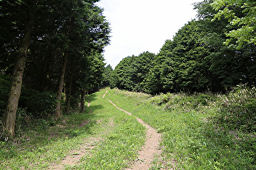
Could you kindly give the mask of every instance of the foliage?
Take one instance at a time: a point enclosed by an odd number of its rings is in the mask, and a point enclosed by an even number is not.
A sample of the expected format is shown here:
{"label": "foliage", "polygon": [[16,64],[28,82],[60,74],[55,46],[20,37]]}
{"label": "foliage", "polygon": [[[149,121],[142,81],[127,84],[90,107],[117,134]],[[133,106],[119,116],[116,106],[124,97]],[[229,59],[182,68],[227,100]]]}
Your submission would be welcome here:
{"label": "foliage", "polygon": [[32,120],[27,126],[23,127],[18,131],[16,131],[16,138],[8,142],[2,141],[0,143],[0,159],[1,169],[18,169],[22,168],[29,169],[52,169],[52,164],[57,164],[69,154],[84,147],[89,145],[94,147],[86,147],[86,152],[80,163],[68,168],[81,169],[97,169],[101,168],[106,169],[122,169],[128,166],[131,161],[135,160],[139,149],[140,149],[143,144],[145,137],[144,127],[139,124],[134,118],[122,113],[111,105],[106,99],[102,99],[102,95],[105,93],[105,89],[97,93],[87,96],[87,102],[91,102],[91,105],[84,113],[80,114],[64,115],[63,119],[58,121],[47,120],[43,119]]}
{"label": "foliage", "polygon": [[214,0],[211,5],[217,12],[215,15],[213,20],[217,19],[221,19],[223,17],[228,19],[230,23],[226,26],[232,28],[230,31],[226,32],[226,35],[231,38],[225,41],[225,45],[230,45],[233,39],[237,41],[235,41],[235,45],[239,50],[244,44],[245,43],[251,43],[256,45],[255,32],[256,28],[255,24],[256,20],[255,18],[256,14],[256,2],[253,0]]}
{"label": "foliage", "polygon": [[[154,94],[173,92],[184,92],[189,93],[210,91],[215,93],[222,92],[227,92],[240,83],[244,84],[253,85],[256,83],[256,58],[255,44],[244,44],[241,48],[237,49],[232,46],[224,46],[223,43],[228,40],[225,33],[233,30],[233,28],[227,26],[230,22],[229,18],[221,17],[221,20],[214,20],[214,16],[218,14],[212,7],[213,0],[205,0],[194,5],[198,12],[198,20],[193,20],[184,25],[175,35],[173,39],[167,40],[157,55],[149,61],[150,65],[147,65],[148,69],[143,74],[143,81],[138,81],[136,75],[141,74],[141,70],[137,70],[133,63],[144,63],[145,59],[133,56],[123,59],[115,69],[112,76],[113,78],[112,88],[116,87],[122,89],[144,92]],[[242,16],[241,8],[234,8],[233,10]]]}
{"label": "foliage", "polygon": [[248,133],[252,132],[256,132],[256,87],[250,88],[243,85],[240,85],[233,89],[227,96],[223,98],[219,116],[217,122],[228,127],[228,128],[236,130],[240,130]]}
{"label": "foliage", "polygon": [[207,106],[211,105],[209,104],[217,99],[216,98],[213,94],[208,94],[200,93],[191,95],[187,95],[183,93],[176,94],[168,93],[166,94],[161,94],[157,96],[155,96],[150,99],[150,103],[161,106],[164,106],[164,109],[169,110],[174,110],[178,108],[187,111],[195,109],[196,110],[201,109],[201,107]]}
{"label": "foliage", "polygon": [[[40,92],[36,90],[23,88],[20,101],[19,110],[24,110],[25,108],[25,112],[32,114],[32,117],[37,118],[41,118],[45,117],[45,118],[53,113],[55,109],[56,99],[55,94],[51,92],[46,91]],[[4,77],[3,75],[0,79],[0,108],[1,112],[0,116],[1,118],[2,114],[5,110],[5,109],[7,102],[10,85],[10,81],[8,77]],[[27,115],[20,115],[18,111],[17,116],[25,116]]]}
{"label": "foliage", "polygon": [[143,52],[145,53],[142,53],[138,56],[133,56],[124,58],[116,67],[113,73],[113,81],[111,86],[117,87],[121,89],[123,89],[135,91],[143,91],[144,87],[144,83],[146,75],[152,66],[151,62],[152,62],[155,56],[153,53],[147,52]]}
{"label": "foliage", "polygon": [[[111,90],[108,96],[113,102],[118,102],[120,107],[132,113],[159,131],[162,135],[162,144],[161,144],[163,152],[161,159],[155,161],[154,167],[157,169],[255,169],[256,154],[255,139],[255,132],[246,133],[239,131],[237,131],[221,123],[216,123],[216,118],[222,114],[219,109],[220,104],[224,104],[221,99],[226,97],[226,95],[203,94],[189,95],[183,93],[181,94],[165,94],[148,99],[146,95],[143,99],[142,95],[127,95],[127,91],[121,91]],[[175,109],[164,109],[164,107],[169,101],[175,103],[176,105]],[[189,102],[195,103],[203,103],[206,101],[208,105],[197,107],[195,110]],[[162,104],[161,106],[153,105],[151,100],[158,101],[159,97]],[[243,98],[248,95],[247,91],[245,95]],[[173,97],[178,100],[173,101]],[[184,106],[184,101],[186,102]]]}
{"label": "foliage", "polygon": [[[6,33],[0,35],[0,76],[10,77],[9,80],[14,81],[15,74],[13,74],[14,66],[22,56],[21,51],[24,51],[24,47],[29,48],[26,52],[26,67],[22,82],[22,91],[19,108],[24,109],[35,118],[44,117],[47,115],[54,113],[56,98],[60,81],[60,77],[64,69],[65,74],[64,81],[66,101],[60,101],[67,107],[71,106],[77,108],[81,91],[93,92],[99,89],[101,85],[104,65],[104,60],[101,54],[104,48],[109,42],[109,35],[110,31],[109,24],[106,20],[103,14],[103,10],[96,5],[97,0],[78,0],[74,1],[64,0],[51,1],[39,0],[34,1],[28,0],[20,0],[14,1],[8,0],[6,1],[0,1],[0,20],[2,24],[0,31]],[[10,84],[7,90],[5,83],[1,77],[0,84],[0,103],[1,115],[7,104]],[[66,67],[63,69],[64,61],[66,57],[67,61]],[[19,102],[19,95],[15,101]]]}
{"label": "foliage", "polygon": [[20,103],[20,107],[22,108],[26,108],[27,112],[32,113],[34,118],[41,118],[46,117],[53,114],[56,104],[56,98],[55,93],[44,91],[45,92],[40,92],[35,90],[29,89],[24,89],[21,96]]}
{"label": "foliage", "polygon": [[111,79],[111,75],[113,71],[112,67],[109,65],[108,65],[104,68],[103,77],[102,86],[105,87],[110,86]]}
{"label": "foliage", "polygon": [[8,93],[9,93],[10,81],[8,77],[1,75],[0,76],[0,119],[3,115],[4,110],[5,112],[5,108],[7,103]]}
{"label": "foliage", "polygon": [[[157,56],[152,69],[149,73],[147,79],[148,86],[146,85],[147,89],[146,91],[150,93],[160,92],[195,91],[203,91],[208,88],[208,72],[207,74],[208,62],[205,57],[209,54],[209,49],[206,48],[203,37],[205,36],[205,32],[199,26],[200,22],[195,21],[191,21],[179,30],[177,34],[174,37],[172,41],[168,40],[164,45],[160,51],[159,55]],[[155,82],[159,85],[153,85],[152,87],[152,82]]]}

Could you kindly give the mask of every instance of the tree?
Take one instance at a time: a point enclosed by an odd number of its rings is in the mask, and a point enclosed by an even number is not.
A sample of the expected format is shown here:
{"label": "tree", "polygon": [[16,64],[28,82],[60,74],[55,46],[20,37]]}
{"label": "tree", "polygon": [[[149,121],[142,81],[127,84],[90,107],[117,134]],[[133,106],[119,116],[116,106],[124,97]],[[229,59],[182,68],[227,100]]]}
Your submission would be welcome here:
{"label": "tree", "polygon": [[[82,58],[90,56],[93,54],[102,52],[105,45],[108,44],[109,39],[108,35],[110,31],[109,30],[109,26],[102,14],[102,10],[98,7],[94,5],[95,1],[85,3],[81,0],[79,1],[66,1],[67,5],[66,6],[67,10],[64,11],[63,18],[64,21],[63,30],[60,34],[64,37],[65,42],[63,42],[65,45],[62,51],[63,55],[63,65],[59,80],[59,86],[57,95],[56,118],[58,119],[61,115],[61,97],[64,86],[66,69],[65,62],[70,63],[70,60],[77,60],[71,67],[77,69],[71,69],[71,73],[74,70],[81,71],[80,62]],[[69,93],[67,100],[71,98]],[[72,81],[68,83],[72,86]],[[71,77],[75,74],[70,73]],[[67,104],[69,105],[70,101],[68,101]],[[72,78],[67,80],[74,80]],[[76,55],[70,55],[74,53]],[[69,111],[69,106],[67,108]],[[68,89],[71,90],[71,87]]]}
{"label": "tree", "polygon": [[[219,15],[213,7],[214,2],[227,2],[224,0],[205,0],[194,5],[198,12],[197,20],[193,20],[183,26],[176,34],[172,40],[167,40],[161,49],[159,54],[152,58],[148,57],[137,56],[128,57],[122,60],[113,71],[111,87],[117,87],[123,89],[137,91],[142,91],[153,94],[171,92],[178,92],[182,91],[191,93],[196,92],[210,91],[215,92],[225,92],[240,83],[246,83],[252,86],[256,81],[256,74],[255,43],[246,43],[238,49],[233,46],[223,46],[223,43],[231,40],[226,35],[226,33],[234,31],[235,27],[231,27],[230,22],[230,18],[238,16],[241,18],[247,17],[246,21],[254,21],[255,17],[249,20],[248,16],[253,16],[252,12],[248,12],[253,9],[253,2],[243,3],[248,10],[243,10],[236,4],[228,6],[228,10],[232,10],[233,14],[227,17],[221,17],[225,14]],[[244,39],[248,38],[247,34],[243,35],[239,34],[240,38]],[[231,0],[224,5],[235,2]],[[221,20],[213,19],[220,16]],[[144,64],[149,69],[143,69]],[[240,4],[245,1],[239,1]],[[250,26],[255,27],[252,23]],[[149,58],[151,60],[144,60]],[[146,63],[150,63],[148,66]]]}
{"label": "tree", "polygon": [[230,23],[226,26],[233,28],[225,34],[230,38],[225,41],[226,46],[227,45],[231,45],[232,47],[233,40],[237,40],[234,42],[236,48],[239,49],[245,44],[243,43],[255,44],[256,46],[256,23],[255,25],[256,21],[255,15],[256,17],[256,11],[255,9],[256,5],[256,1],[252,0],[214,0],[211,5],[217,12],[214,17],[213,20],[217,19],[221,19],[223,17],[228,19]]}
{"label": "tree", "polygon": [[44,4],[43,0],[32,1],[30,0],[11,1],[7,0],[8,1],[1,1],[0,4],[2,11],[1,19],[4,23],[9,22],[12,24],[7,24],[6,28],[11,27],[11,33],[17,37],[19,37],[15,39],[20,43],[16,44],[16,48],[12,48],[13,51],[16,52],[16,60],[13,73],[10,93],[9,94],[7,107],[6,112],[4,115],[3,121],[5,130],[10,136],[14,136],[15,123],[17,110],[21,91],[23,76],[24,71],[31,41],[33,30],[34,25],[46,23],[41,20],[42,19],[38,15],[41,11],[43,15],[46,12],[41,8]]}
{"label": "tree", "polygon": [[124,89],[134,91],[143,91],[144,87],[144,82],[146,75],[149,71],[152,66],[152,62],[155,56],[153,53],[148,52],[144,52],[137,56],[133,56],[124,58],[116,67],[112,75],[112,77],[116,77],[112,79],[112,86],[119,87],[117,88]]}
{"label": "tree", "polygon": [[84,106],[85,94],[90,94],[100,89],[102,84],[104,68],[105,65],[103,56],[101,54],[97,53],[94,53],[89,56],[88,57],[88,62],[86,66],[85,64],[85,69],[81,70],[80,74],[80,78],[78,81],[79,88],[78,89],[80,96],[80,112],[84,112]]}
{"label": "tree", "polygon": [[[8,1],[0,1],[0,20],[2,24],[0,31],[7,34],[0,34],[0,57],[0,68],[1,74],[9,76],[11,71],[14,70],[12,84],[6,111],[3,120],[5,129],[10,136],[14,135],[15,122],[16,114],[21,93],[21,89],[30,90],[34,92],[49,94],[49,96],[57,96],[56,109],[56,119],[61,116],[61,99],[63,88],[69,86],[69,96],[75,97],[79,88],[77,81],[84,78],[75,73],[84,72],[87,67],[83,67],[84,62],[88,63],[90,56],[94,56],[95,53],[100,54],[103,50],[104,46],[109,42],[109,25],[102,14],[102,10],[94,4],[99,0],[76,0],[72,1],[66,0],[58,0],[54,1],[38,0],[34,1],[28,0],[24,0]],[[22,107],[27,107],[26,102],[21,101]],[[39,95],[39,96],[47,98],[47,95]],[[70,80],[69,85],[65,79]],[[23,95],[28,95],[28,93],[23,93]],[[83,82],[86,84],[89,82]]]}
{"label": "tree", "polygon": [[111,82],[110,78],[111,80],[111,75],[113,71],[112,67],[110,66],[112,65],[108,65],[104,68],[103,77],[102,86],[105,87],[110,86],[110,80]]}
{"label": "tree", "polygon": [[[207,33],[207,37],[205,37],[205,42],[211,53],[207,58],[209,58],[210,65],[209,70],[212,76],[211,80],[212,88],[209,90],[216,91],[223,91],[227,90],[236,85],[240,83],[246,83],[250,85],[255,84],[255,78],[252,77],[256,74],[255,59],[255,44],[246,43],[238,50],[237,45],[223,46],[223,43],[231,40],[226,35],[226,33],[231,31],[235,28],[228,26],[230,23],[230,17],[221,17],[220,20],[214,19],[218,11],[214,10],[212,7],[213,0],[205,0],[199,3],[195,6],[198,11],[198,18],[204,21],[201,26]],[[244,16],[240,6],[234,7],[228,7],[239,16]],[[245,34],[242,36],[246,36]]]}
{"label": "tree", "polygon": [[[209,53],[204,43],[205,31],[199,28],[200,21],[191,21],[179,30],[177,34],[174,37],[172,41],[170,40],[166,41],[160,52],[153,63],[155,64],[147,76],[146,91],[150,93],[166,92],[170,92],[187,91],[187,92],[200,91],[207,89],[208,83],[208,76],[207,69],[208,65],[205,58]],[[152,84],[153,81],[157,84]]]}

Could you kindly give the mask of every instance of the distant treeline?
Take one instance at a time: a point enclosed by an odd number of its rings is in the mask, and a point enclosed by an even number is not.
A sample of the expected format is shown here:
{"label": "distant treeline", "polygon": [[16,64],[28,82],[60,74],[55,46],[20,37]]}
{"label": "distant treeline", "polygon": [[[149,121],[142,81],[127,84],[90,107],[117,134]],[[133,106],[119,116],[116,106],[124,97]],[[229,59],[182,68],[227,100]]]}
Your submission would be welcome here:
{"label": "distant treeline", "polygon": [[112,73],[109,82],[112,88],[116,87],[120,89],[124,89],[134,91],[139,91],[153,94],[171,92],[178,92],[182,91],[191,93],[196,92],[210,91],[215,92],[224,92],[239,84],[256,85],[256,47],[255,32],[256,28],[255,19],[256,14],[255,10],[256,2],[240,0],[235,3],[223,0],[223,4],[222,1],[204,0],[203,2],[195,4],[195,8],[198,13],[197,18],[189,22],[178,31],[172,40],[167,40],[157,55],[147,52],[142,53],[138,56],[132,56],[124,58],[116,67]]}

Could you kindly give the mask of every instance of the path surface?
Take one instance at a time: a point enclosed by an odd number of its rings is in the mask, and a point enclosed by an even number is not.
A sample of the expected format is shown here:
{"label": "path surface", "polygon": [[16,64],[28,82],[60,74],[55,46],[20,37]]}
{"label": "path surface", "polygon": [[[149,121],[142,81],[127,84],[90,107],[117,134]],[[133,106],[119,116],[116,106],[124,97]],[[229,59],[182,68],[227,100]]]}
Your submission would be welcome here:
{"label": "path surface", "polygon": [[[136,120],[146,128],[146,140],[144,145],[139,153],[139,155],[136,161],[132,164],[130,168],[127,168],[127,170],[146,170],[150,169],[151,166],[155,156],[160,156],[161,152],[159,148],[160,143],[161,139],[161,135],[153,128],[147,124],[142,120],[136,117]],[[81,158],[90,153],[90,151],[103,139],[99,138],[90,138],[89,140],[80,146],[80,148],[72,151],[59,163],[57,165],[56,163],[51,165],[48,169],[52,169],[61,170],[65,169],[67,166],[71,166],[71,167],[76,165],[79,164]],[[109,101],[110,103],[119,110],[129,115],[130,116],[134,116],[129,112],[119,107],[114,103],[110,100]],[[102,97],[102,98],[106,98],[105,97],[108,92],[107,90]],[[88,107],[90,107],[90,103],[88,103]],[[111,121],[110,122],[110,124],[114,124]]]}
{"label": "path surface", "polygon": [[53,169],[56,170],[64,170],[66,166],[71,166],[71,167],[76,165],[79,164],[81,158],[85,156],[85,155],[90,153],[90,151],[103,139],[99,138],[90,138],[86,140],[88,142],[86,142],[79,147],[81,148],[74,150],[72,150],[69,155],[64,158],[61,162],[57,164],[55,163],[48,167],[49,170]]}
{"label": "path surface", "polygon": [[[132,164],[131,168],[126,169],[129,170],[146,170],[150,169],[150,168],[155,156],[160,156],[161,152],[160,148],[161,134],[157,133],[157,131],[153,128],[147,124],[142,120],[136,117],[137,121],[141,124],[146,128],[146,140],[144,145],[139,153],[138,159]],[[110,100],[108,101],[119,110],[131,116],[133,114],[119,107],[114,103]]]}
{"label": "path surface", "polygon": [[108,90],[106,90],[106,91],[102,97],[104,99],[106,95],[108,92]]}

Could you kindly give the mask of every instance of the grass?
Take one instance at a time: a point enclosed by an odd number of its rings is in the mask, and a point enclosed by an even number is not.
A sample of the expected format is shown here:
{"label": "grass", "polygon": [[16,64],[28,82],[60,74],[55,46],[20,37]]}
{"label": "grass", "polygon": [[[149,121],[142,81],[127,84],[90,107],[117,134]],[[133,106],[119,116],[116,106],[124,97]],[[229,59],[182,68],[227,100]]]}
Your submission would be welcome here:
{"label": "grass", "polygon": [[[163,134],[163,139],[161,144],[163,148],[163,161],[160,160],[155,162],[153,169],[164,168],[168,169],[174,166],[178,169],[256,169],[256,148],[255,135],[252,133],[245,133],[242,131],[231,129],[223,124],[217,124],[215,120],[221,114],[219,106],[215,100],[224,96],[205,96],[205,94],[196,96],[187,96],[184,94],[178,94],[175,96],[169,95],[169,99],[164,95],[157,96],[152,98],[151,96],[130,93],[126,91],[122,91],[114,89],[110,91],[109,98],[118,105],[142,119]],[[204,99],[208,101],[205,104]],[[202,100],[204,102],[198,102]]]}
{"label": "grass", "polygon": [[75,169],[79,168],[100,169],[112,168],[115,169],[121,169],[128,166],[129,162],[135,159],[137,155],[137,152],[144,142],[145,134],[145,128],[136,122],[134,118],[128,116],[117,110],[106,100],[101,97],[105,91],[101,91],[88,97],[91,103],[91,107],[87,108],[85,113],[79,114],[66,115],[62,120],[51,126],[49,121],[42,120],[40,124],[34,126],[20,132],[18,136],[12,141],[0,143],[0,169],[19,169],[22,167],[26,169],[44,169],[53,163],[60,162],[71,150],[78,149],[80,145],[90,139],[90,137],[99,137],[103,139],[93,151],[88,155],[83,160]]}
{"label": "grass", "polygon": [[[144,143],[145,135],[145,128],[136,121],[135,118],[129,116],[123,113],[118,110],[108,102],[108,99],[106,95],[105,99],[98,99],[105,106],[104,110],[105,114],[111,113],[115,125],[116,125],[113,131],[107,135],[106,139],[94,150],[82,160],[81,164],[74,167],[74,169],[122,169],[128,167],[129,163],[136,159],[139,150]],[[105,90],[103,90],[100,94],[104,94]]]}
{"label": "grass", "polygon": [[[104,89],[99,92],[88,96],[87,99],[91,104],[85,113],[79,114],[66,115],[61,121],[57,122],[39,120],[35,123],[26,129],[17,128],[19,134],[14,140],[7,142],[0,142],[0,169],[19,169],[22,167],[26,169],[45,169],[53,163],[59,162],[71,151],[79,148],[79,146],[94,137],[103,139],[89,153],[84,156],[78,164],[72,167],[65,167],[68,169],[123,169],[128,167],[136,158],[140,149],[144,142],[145,138],[145,128],[136,121],[134,116],[129,116],[118,110],[107,101],[111,100],[120,107],[132,113],[163,134],[161,144],[163,152],[160,159],[156,158],[151,169],[168,169],[172,168],[179,169],[256,169],[256,135],[254,131],[254,118],[250,119],[250,124],[246,125],[246,120],[253,114],[255,93],[249,93],[245,90],[238,93],[228,95],[196,94],[189,96],[185,94],[164,94],[157,96],[151,96],[146,94],[116,90]],[[238,118],[237,110],[241,113],[245,113],[243,120],[239,121],[239,126],[234,126],[228,122],[234,123]],[[104,100],[102,97],[106,90],[109,91]],[[237,97],[240,102],[235,102]]]}

